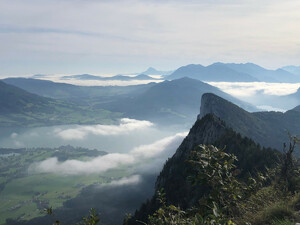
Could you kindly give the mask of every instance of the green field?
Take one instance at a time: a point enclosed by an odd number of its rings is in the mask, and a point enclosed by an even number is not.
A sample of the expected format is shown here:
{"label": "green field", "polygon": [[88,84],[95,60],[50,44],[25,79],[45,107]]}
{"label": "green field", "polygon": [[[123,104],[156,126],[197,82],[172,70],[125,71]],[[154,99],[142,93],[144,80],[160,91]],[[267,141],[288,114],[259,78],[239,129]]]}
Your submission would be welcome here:
{"label": "green field", "polygon": [[4,224],[7,218],[26,220],[45,215],[43,209],[52,206],[54,209],[62,206],[64,202],[77,196],[84,187],[93,184],[104,184],[109,182],[114,179],[129,175],[130,171],[123,168],[107,171],[106,173],[89,175],[76,175],[68,176],[52,174],[29,174],[28,167],[34,162],[40,161],[53,156],[66,159],[74,159],[87,160],[106,153],[94,150],[89,150],[82,148],[74,148],[70,146],[66,146],[58,150],[50,149],[21,149],[17,150],[18,155],[12,156],[3,156],[3,149],[0,149],[0,169],[0,224]]}
{"label": "green field", "polygon": [[55,110],[53,113],[33,112],[35,113],[29,112],[15,113],[0,115],[0,126],[5,127],[21,126],[22,127],[30,127],[47,126],[65,124],[111,124],[115,123],[117,119],[122,117],[122,113],[113,112],[107,111],[109,110],[97,109],[93,110],[88,107],[81,106],[73,109],[72,108],[60,107],[55,106]]}

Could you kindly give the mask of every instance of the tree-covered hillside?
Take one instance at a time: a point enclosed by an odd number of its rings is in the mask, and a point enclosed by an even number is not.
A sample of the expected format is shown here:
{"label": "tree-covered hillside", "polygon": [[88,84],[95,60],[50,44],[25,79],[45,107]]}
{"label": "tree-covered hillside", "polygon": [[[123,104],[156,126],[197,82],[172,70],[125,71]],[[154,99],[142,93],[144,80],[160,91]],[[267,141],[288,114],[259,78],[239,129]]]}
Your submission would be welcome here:
{"label": "tree-covered hillside", "polygon": [[61,124],[76,124],[111,123],[115,119],[120,117],[122,113],[113,113],[107,110],[99,109],[93,109],[87,106],[80,106],[63,101],[39,96],[28,92],[12,85],[10,85],[0,81],[0,126],[39,126]]}
{"label": "tree-covered hillside", "polygon": [[247,224],[258,225],[263,224],[276,225],[283,224],[289,225],[298,220],[300,216],[296,213],[300,198],[299,194],[295,194],[300,187],[299,170],[293,155],[295,149],[296,139],[291,139],[291,145],[286,147],[284,153],[268,148],[263,148],[252,140],[242,136],[226,126],[222,121],[212,114],[208,114],[196,122],[189,133],[177,150],[173,157],[168,160],[157,179],[155,189],[155,195],[141,206],[134,216],[126,220],[125,224],[138,224],[142,221],[149,225],[160,224],[189,224],[212,225]]}

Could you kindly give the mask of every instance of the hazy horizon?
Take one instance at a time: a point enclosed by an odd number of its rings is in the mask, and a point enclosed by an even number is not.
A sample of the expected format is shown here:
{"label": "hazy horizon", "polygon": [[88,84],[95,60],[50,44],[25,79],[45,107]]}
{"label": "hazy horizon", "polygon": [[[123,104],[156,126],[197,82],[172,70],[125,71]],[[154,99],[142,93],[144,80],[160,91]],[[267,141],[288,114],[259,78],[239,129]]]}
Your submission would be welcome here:
{"label": "hazy horizon", "polygon": [[252,62],[267,68],[277,68],[288,65],[297,65],[300,60],[300,33],[298,29],[300,2],[295,0],[283,1],[242,1],[233,0],[220,2],[178,1],[133,0],[127,1],[116,0],[112,1],[71,1],[67,0],[59,1],[13,0],[0,2],[0,36],[1,46],[0,57],[1,75],[42,74],[80,74],[84,73],[101,74],[115,74],[123,72],[130,72],[141,71],[150,66],[164,70],[168,70],[192,63],[199,63],[205,65],[220,61],[241,63]]}

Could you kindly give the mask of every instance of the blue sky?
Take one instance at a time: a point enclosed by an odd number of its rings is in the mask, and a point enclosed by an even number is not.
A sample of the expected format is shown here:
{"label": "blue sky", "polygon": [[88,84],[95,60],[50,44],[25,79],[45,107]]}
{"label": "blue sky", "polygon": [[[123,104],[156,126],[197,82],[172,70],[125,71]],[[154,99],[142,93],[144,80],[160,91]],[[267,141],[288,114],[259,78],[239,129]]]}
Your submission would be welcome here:
{"label": "blue sky", "polygon": [[82,73],[105,74],[112,74],[144,71],[149,65],[164,70],[174,69],[182,65],[193,63],[197,63],[206,65],[217,61],[228,62],[253,62],[269,68],[275,68],[285,65],[300,65],[300,0],[266,0],[262,1],[254,0],[239,1],[235,0],[222,1],[218,0],[202,1],[186,0],[182,1],[152,0],[47,0],[1,0],[0,8],[0,75],[57,74],[78,74]]}

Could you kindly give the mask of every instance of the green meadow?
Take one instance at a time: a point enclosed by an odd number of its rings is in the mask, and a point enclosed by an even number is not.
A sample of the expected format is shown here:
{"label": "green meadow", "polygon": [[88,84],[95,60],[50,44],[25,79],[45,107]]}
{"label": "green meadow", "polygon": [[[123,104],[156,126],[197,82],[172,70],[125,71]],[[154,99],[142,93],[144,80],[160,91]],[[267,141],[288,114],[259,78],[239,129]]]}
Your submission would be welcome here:
{"label": "green meadow", "polygon": [[[130,170],[119,169],[111,170],[101,174],[83,175],[66,175],[33,173],[28,171],[29,166],[34,162],[41,161],[54,156],[65,159],[71,159],[88,160],[99,155],[103,155],[107,153],[95,150],[90,150],[82,148],[76,148],[69,146],[65,146],[57,149],[52,149],[42,148],[9,150],[5,149],[0,149],[0,218],[0,224],[5,224],[6,218],[27,220],[45,215],[44,209],[51,206],[55,209],[62,206],[64,202],[77,196],[83,188],[93,184],[105,184],[113,180],[130,174]],[[15,152],[15,155],[6,156],[9,151]]]}

